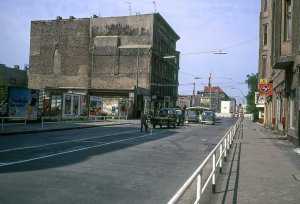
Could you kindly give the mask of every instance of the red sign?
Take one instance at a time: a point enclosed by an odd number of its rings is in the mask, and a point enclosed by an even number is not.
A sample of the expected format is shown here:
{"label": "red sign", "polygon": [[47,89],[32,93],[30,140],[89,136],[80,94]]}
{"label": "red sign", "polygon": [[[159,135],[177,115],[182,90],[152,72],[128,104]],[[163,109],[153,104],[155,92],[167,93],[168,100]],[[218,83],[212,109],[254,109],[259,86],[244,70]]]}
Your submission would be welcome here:
{"label": "red sign", "polygon": [[273,87],[272,88],[272,83],[267,83],[269,84],[259,84],[259,94],[266,95],[272,95]]}

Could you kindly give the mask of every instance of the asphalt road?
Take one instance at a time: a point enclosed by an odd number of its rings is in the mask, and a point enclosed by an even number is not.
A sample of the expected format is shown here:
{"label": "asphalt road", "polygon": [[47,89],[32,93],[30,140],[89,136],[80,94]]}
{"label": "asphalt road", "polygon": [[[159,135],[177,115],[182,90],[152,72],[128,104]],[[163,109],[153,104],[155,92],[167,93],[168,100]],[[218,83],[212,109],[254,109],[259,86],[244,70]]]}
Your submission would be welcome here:
{"label": "asphalt road", "polygon": [[236,119],[226,118],[217,121],[216,125],[208,125],[190,124],[174,129],[153,129],[151,133],[140,132],[138,125],[126,125],[72,130],[56,132],[40,133],[32,135],[23,135],[0,137],[0,204],[11,204],[28,203],[33,204],[62,203],[66,204],[87,203],[128,203],[132,204],[137,203],[166,203],[200,164],[233,124]]}

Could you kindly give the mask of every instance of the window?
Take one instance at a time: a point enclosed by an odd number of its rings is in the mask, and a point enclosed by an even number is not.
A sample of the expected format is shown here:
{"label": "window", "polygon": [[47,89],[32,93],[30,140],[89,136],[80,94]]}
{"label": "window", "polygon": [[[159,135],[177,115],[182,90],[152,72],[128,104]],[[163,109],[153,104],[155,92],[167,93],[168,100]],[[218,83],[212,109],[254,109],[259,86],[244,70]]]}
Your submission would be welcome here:
{"label": "window", "polygon": [[14,77],[10,77],[9,80],[8,84],[9,83],[11,85],[15,85],[16,83],[16,79]]}
{"label": "window", "polygon": [[267,12],[268,10],[268,0],[264,0],[264,12]]}
{"label": "window", "polygon": [[291,40],[292,34],[292,5],[291,0],[286,0],[285,3],[285,14],[284,19],[285,17],[284,26],[284,37],[285,41]]}
{"label": "window", "polygon": [[290,121],[289,119],[290,123],[290,128],[295,128],[296,119],[295,108],[295,98],[296,92],[294,89],[292,92],[291,90],[290,99]]}
{"label": "window", "polygon": [[262,57],[262,65],[261,74],[261,78],[266,78],[266,72],[267,66],[266,68],[267,64],[267,57],[268,56],[264,55]]}
{"label": "window", "polygon": [[264,24],[263,27],[263,44],[265,47],[268,43],[268,24]]}

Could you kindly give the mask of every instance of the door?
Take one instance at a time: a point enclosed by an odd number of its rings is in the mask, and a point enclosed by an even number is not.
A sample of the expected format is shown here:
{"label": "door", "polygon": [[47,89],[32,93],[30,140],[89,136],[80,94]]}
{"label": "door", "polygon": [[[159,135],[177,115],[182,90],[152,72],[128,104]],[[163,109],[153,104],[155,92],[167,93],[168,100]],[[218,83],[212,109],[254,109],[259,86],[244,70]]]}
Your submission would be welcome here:
{"label": "door", "polygon": [[71,118],[75,118],[79,116],[80,114],[80,95],[70,94],[64,94],[63,97],[63,117]]}

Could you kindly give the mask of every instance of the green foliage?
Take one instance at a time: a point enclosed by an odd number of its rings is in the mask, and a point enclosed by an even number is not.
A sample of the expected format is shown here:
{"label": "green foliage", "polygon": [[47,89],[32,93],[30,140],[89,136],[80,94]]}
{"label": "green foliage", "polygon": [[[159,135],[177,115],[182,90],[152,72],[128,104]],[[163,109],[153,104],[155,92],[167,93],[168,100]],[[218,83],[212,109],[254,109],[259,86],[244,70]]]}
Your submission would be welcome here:
{"label": "green foliage", "polygon": [[256,108],[255,99],[255,92],[259,91],[258,90],[258,75],[257,73],[255,74],[252,73],[251,75],[247,75],[247,77],[245,81],[248,85],[248,91],[249,89],[247,96],[246,94],[247,102],[247,111],[248,113],[252,113],[254,117],[254,121],[256,121],[258,120],[259,112],[258,108]]}

